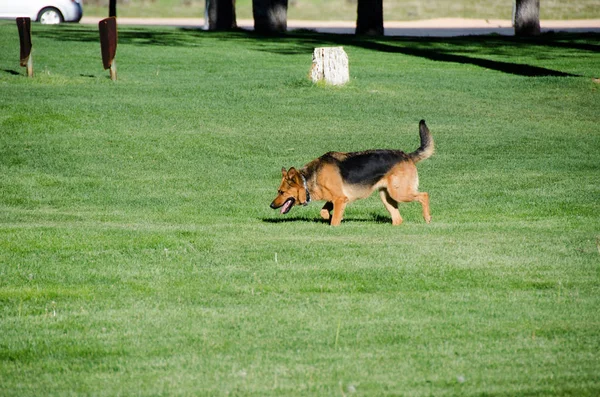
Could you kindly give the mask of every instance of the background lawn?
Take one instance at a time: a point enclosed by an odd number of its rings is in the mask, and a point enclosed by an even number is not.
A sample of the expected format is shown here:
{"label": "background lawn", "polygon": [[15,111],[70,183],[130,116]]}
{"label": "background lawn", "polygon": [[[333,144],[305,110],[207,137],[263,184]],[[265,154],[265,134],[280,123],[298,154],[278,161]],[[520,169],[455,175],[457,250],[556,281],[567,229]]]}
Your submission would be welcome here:
{"label": "background lawn", "polygon": [[[35,78],[27,79],[18,64],[18,37],[14,22],[0,22],[0,394],[14,396],[66,395],[423,396],[521,396],[550,395],[595,396],[600,395],[600,126],[599,35],[552,35],[533,41],[508,37],[355,39],[351,37],[304,33],[268,39],[244,32],[218,33],[171,29],[121,28],[117,56],[119,80],[113,83],[102,69],[97,30],[91,26],[33,26]],[[339,229],[318,220],[320,204],[294,209],[285,218],[267,206],[276,194],[282,166],[300,166],[327,151],[397,148],[412,152],[418,145],[418,120],[426,119],[436,142],[437,154],[419,165],[422,190],[431,193],[432,225],[424,224],[418,203],[401,205],[404,224],[394,228],[377,196],[351,204]],[[342,44],[349,55],[352,81],[344,88],[315,87],[307,81],[313,46]]]}
{"label": "background lawn", "polygon": [[[383,0],[385,21],[406,20],[413,20],[450,17],[459,18],[500,19],[511,20],[514,1],[506,0],[431,0],[427,1],[417,0]],[[205,0],[118,0],[118,15],[124,17],[193,17],[200,18],[204,16]],[[337,20],[356,21],[357,0],[288,0],[288,18],[299,20]],[[581,19],[600,18],[600,3],[596,0],[542,0],[539,17],[544,20]],[[84,0],[84,16],[108,16],[108,0]],[[252,0],[236,0],[236,14],[239,19],[252,19]]]}

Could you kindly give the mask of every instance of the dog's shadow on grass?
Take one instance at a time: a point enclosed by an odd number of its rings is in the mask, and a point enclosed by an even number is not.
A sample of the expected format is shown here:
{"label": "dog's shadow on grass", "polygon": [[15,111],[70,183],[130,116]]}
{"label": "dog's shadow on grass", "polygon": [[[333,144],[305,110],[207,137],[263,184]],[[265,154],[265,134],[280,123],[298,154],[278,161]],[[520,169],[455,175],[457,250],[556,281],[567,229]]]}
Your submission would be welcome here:
{"label": "dog's shadow on grass", "polygon": [[[311,218],[312,217],[280,217],[276,218],[272,217],[265,217],[261,218],[262,222],[273,224],[297,223],[309,223],[324,224],[328,225],[331,221],[323,219],[319,216]],[[391,218],[373,212],[369,217],[352,217],[343,219],[341,223],[368,223],[391,224]]]}
{"label": "dog's shadow on grass", "polygon": [[13,75],[19,75],[22,74],[14,70],[8,69],[2,69],[2,72]]}

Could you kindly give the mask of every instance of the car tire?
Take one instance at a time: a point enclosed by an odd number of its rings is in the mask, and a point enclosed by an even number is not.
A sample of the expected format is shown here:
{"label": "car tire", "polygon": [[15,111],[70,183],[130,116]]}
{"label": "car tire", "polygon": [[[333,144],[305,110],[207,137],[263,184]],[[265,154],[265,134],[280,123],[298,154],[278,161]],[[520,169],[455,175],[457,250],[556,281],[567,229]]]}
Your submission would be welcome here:
{"label": "car tire", "polygon": [[37,21],[43,24],[59,24],[63,22],[64,18],[60,11],[53,7],[48,7],[43,9],[39,12]]}

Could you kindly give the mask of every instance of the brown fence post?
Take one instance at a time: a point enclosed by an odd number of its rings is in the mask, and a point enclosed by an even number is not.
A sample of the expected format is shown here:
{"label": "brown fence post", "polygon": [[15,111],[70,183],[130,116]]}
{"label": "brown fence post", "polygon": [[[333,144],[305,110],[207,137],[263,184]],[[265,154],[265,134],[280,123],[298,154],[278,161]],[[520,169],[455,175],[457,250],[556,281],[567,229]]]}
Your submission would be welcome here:
{"label": "brown fence post", "polygon": [[31,34],[31,19],[28,17],[18,17],[16,21],[19,33],[20,43],[20,65],[27,68],[27,77],[33,77],[33,63],[31,53],[32,49]]}
{"label": "brown fence post", "polygon": [[100,37],[102,57],[104,69],[110,69],[110,74],[111,80],[116,81],[117,79],[116,66],[114,59],[116,54],[117,40],[117,26],[116,17],[110,17],[99,21],[99,27]]}

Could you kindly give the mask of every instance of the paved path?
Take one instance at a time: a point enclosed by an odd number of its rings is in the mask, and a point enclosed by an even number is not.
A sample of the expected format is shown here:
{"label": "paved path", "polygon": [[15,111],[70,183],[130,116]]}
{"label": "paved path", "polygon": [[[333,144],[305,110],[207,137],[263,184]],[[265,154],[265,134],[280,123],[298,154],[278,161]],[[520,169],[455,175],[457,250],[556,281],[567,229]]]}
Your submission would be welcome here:
{"label": "paved path", "polygon": [[[486,20],[472,19],[443,18],[430,20],[412,21],[388,21],[384,23],[386,36],[430,36],[443,37],[492,34],[513,35],[514,31],[510,20]],[[332,33],[351,34],[355,31],[355,21],[308,21],[288,20],[288,30],[292,31],[296,29],[309,29],[325,33]],[[202,27],[204,23],[204,18],[119,18],[119,25],[143,25],[189,27]],[[542,31],[591,32],[600,33],[600,18],[595,20],[541,21]],[[238,20],[238,27],[253,30],[253,20]],[[81,24],[97,24],[101,17],[83,17]]]}

